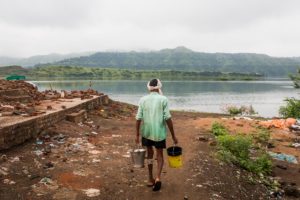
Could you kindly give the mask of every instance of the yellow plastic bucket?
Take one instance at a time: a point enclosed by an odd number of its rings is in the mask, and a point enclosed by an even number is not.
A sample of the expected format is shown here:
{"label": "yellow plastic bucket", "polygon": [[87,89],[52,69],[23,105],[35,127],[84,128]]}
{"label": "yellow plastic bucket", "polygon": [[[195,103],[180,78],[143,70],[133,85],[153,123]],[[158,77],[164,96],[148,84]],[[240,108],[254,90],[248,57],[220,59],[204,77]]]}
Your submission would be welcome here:
{"label": "yellow plastic bucket", "polygon": [[180,168],[182,165],[182,148],[178,146],[172,146],[167,149],[168,159],[169,166],[172,168]]}

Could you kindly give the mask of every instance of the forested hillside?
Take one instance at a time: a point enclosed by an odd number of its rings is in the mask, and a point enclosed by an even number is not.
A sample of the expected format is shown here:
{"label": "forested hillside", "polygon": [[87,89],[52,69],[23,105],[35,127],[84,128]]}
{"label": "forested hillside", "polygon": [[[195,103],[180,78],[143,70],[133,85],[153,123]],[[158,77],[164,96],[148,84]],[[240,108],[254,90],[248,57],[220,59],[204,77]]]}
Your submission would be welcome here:
{"label": "forested hillside", "polygon": [[[77,66],[98,67],[143,70],[169,70],[192,71],[211,71],[226,72],[249,73],[256,73],[263,74],[267,76],[279,76],[283,77],[288,75],[290,73],[295,73],[300,66],[300,60],[297,58],[284,58],[272,57],[262,54],[240,53],[236,54],[222,53],[206,53],[196,52],[183,47],[178,47],[174,49],[164,49],[159,51],[143,52],[99,52],[91,55],[68,59],[53,63],[50,65],[67,66]],[[43,66],[47,66],[50,64],[46,64]]]}

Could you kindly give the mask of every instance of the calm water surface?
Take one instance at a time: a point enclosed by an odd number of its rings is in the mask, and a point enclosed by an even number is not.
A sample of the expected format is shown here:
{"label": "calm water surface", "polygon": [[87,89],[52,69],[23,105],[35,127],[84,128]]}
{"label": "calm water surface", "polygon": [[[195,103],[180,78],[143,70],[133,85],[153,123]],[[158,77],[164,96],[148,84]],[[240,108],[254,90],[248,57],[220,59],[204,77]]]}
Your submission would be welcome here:
{"label": "calm water surface", "polygon": [[[299,97],[299,90],[294,89],[291,81],[224,81],[226,82],[218,81],[163,81],[163,93],[169,98],[171,110],[184,110],[221,113],[226,105],[252,105],[259,114],[260,116],[267,117],[278,116],[278,110],[280,106],[284,105],[284,99],[288,97]],[[92,88],[110,95],[112,99],[137,105],[139,100],[142,96],[147,94],[146,85],[147,81],[137,81],[113,80],[109,81],[105,80],[94,80],[92,83]],[[32,81],[38,86],[40,90],[49,89],[51,84],[52,88],[58,90],[75,90],[88,89],[90,81],[86,80],[65,80],[63,81]]]}

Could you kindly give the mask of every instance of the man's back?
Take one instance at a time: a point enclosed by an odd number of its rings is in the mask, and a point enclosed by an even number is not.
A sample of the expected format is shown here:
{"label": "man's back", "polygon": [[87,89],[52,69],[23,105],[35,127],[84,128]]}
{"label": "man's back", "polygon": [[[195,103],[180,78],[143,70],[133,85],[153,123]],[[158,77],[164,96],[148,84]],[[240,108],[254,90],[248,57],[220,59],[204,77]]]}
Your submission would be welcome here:
{"label": "man's back", "polygon": [[168,101],[166,97],[161,95],[156,92],[151,92],[150,94],[145,96],[140,100],[138,113],[137,114],[136,119],[140,119],[143,121],[142,130],[142,136],[148,139],[155,141],[160,141],[165,139],[166,137],[166,128],[165,121],[171,117],[169,110]]}

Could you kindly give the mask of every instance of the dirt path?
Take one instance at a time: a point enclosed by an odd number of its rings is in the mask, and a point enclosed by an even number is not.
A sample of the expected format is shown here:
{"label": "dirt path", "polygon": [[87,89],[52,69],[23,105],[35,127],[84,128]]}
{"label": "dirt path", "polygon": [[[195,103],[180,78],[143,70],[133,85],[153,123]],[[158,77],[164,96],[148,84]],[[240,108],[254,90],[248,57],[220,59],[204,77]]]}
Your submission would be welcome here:
{"label": "dirt path", "polygon": [[[144,199],[170,200],[195,199],[207,200],[218,199],[268,199],[269,193],[263,184],[249,184],[249,174],[234,166],[223,164],[216,160],[214,154],[216,148],[206,141],[198,141],[197,136],[202,135],[210,137],[207,130],[216,116],[194,113],[173,112],[173,120],[179,143],[184,148],[183,158],[184,166],[180,169],[169,168],[166,157],[162,178],[163,184],[160,192],[154,192],[149,188],[145,186],[147,179],[147,168],[133,168],[128,152],[134,144],[135,126],[134,115],[136,111],[134,107],[116,103],[110,106],[96,111],[89,115],[88,123],[76,124],[64,121],[44,132],[38,141],[29,141],[23,145],[1,153],[6,155],[7,159],[2,159],[0,165],[0,199],[66,199],[70,200],[81,199],[102,199],[106,200],[121,199],[137,200]],[[168,137],[167,145],[173,144]]]}

